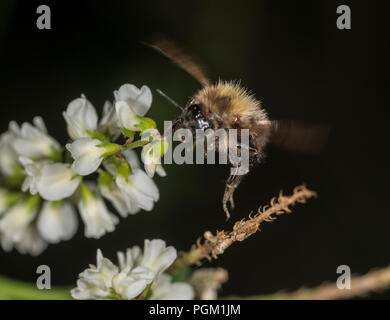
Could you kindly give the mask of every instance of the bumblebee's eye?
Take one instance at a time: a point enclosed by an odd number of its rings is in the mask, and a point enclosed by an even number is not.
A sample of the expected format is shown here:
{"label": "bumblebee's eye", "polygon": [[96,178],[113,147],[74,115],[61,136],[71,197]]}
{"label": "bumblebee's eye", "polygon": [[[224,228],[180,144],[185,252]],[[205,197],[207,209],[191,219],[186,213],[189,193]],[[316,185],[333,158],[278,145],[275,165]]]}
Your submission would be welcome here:
{"label": "bumblebee's eye", "polygon": [[200,109],[200,105],[198,104],[192,104],[190,107],[192,114],[195,119],[199,119],[203,117],[203,115]]}
{"label": "bumblebee's eye", "polygon": [[201,110],[200,105],[194,103],[189,106],[189,110],[191,113],[193,118],[197,121],[198,127],[200,129],[205,130],[209,128],[212,128],[212,126],[209,121],[203,114]]}

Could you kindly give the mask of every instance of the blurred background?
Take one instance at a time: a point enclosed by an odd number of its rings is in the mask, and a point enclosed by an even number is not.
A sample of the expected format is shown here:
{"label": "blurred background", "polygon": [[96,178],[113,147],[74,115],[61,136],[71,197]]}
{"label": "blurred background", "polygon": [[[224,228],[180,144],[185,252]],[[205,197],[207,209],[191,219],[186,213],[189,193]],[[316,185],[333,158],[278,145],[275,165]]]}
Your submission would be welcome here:
{"label": "blurred background", "polygon": [[[293,187],[304,182],[319,193],[319,198],[294,208],[292,214],[283,216],[273,223],[264,225],[261,232],[229,248],[218,260],[204,264],[209,267],[221,266],[229,270],[230,280],[223,287],[223,295],[246,295],[271,293],[283,289],[294,290],[303,285],[312,286],[328,281],[336,281],[338,265],[349,265],[353,273],[364,273],[372,268],[387,266],[390,262],[390,215],[388,201],[389,158],[388,151],[388,124],[389,114],[385,66],[388,61],[388,26],[385,2],[351,1],[137,1],[19,1],[1,0],[0,8],[0,130],[6,131],[9,120],[30,121],[36,114],[44,117],[50,133],[63,143],[68,140],[62,113],[70,101],[84,93],[100,112],[105,100],[113,100],[112,91],[125,83],[148,86],[153,90],[160,88],[182,105],[200,87],[198,83],[166,58],[139,43],[154,31],[164,33],[180,43],[206,66],[213,79],[240,80],[260,98],[272,119],[290,119],[329,123],[332,127],[326,151],[318,157],[289,153],[269,148],[267,160],[245,179],[235,195],[236,207],[227,223],[220,204],[229,167],[221,165],[166,165],[167,178],[155,178],[162,196],[152,212],[143,212],[121,220],[115,231],[98,240],[84,238],[82,224],[73,240],[50,246],[38,257],[0,251],[0,274],[16,279],[35,282],[37,265],[44,264],[51,266],[52,285],[74,286],[79,272],[95,261],[96,248],[101,248],[105,256],[116,260],[116,252],[136,244],[142,245],[145,238],[161,238],[179,250],[187,250],[205,230],[229,230],[235,221],[243,218],[260,205],[265,204],[282,189],[289,194]],[[149,117],[157,120],[159,128],[163,130],[163,121],[177,117],[178,110],[155,94]],[[352,30],[337,30],[336,25],[336,7],[341,4],[350,5],[352,12]],[[37,7],[42,4],[50,5],[52,30],[37,30]],[[375,298],[390,298],[390,291],[369,296]]]}

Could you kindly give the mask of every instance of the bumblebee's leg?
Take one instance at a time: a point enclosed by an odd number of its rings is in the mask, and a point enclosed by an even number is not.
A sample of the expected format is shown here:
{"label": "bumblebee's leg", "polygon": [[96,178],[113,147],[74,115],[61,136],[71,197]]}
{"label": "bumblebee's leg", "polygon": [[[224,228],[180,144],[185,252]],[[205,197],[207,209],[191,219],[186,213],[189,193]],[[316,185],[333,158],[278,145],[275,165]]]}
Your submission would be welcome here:
{"label": "bumblebee's leg", "polygon": [[[230,175],[226,182],[225,190],[222,203],[223,205],[223,210],[224,210],[226,214],[227,220],[230,218],[230,214],[227,205],[229,201],[231,209],[235,208],[233,196],[235,191],[245,176],[259,163],[261,158],[261,154],[257,152],[256,152],[250,156],[249,163],[249,171],[245,174],[240,175],[234,174]],[[238,172],[238,168],[235,168],[236,172]]]}
{"label": "bumblebee's leg", "polygon": [[243,179],[245,175],[236,175],[232,174],[234,175],[230,175],[226,182],[225,191],[224,190],[223,201],[223,208],[226,214],[227,221],[230,217],[230,214],[227,205],[229,201],[230,204],[231,209],[234,209],[235,205],[234,204],[234,200],[233,198],[234,192],[237,188]]}

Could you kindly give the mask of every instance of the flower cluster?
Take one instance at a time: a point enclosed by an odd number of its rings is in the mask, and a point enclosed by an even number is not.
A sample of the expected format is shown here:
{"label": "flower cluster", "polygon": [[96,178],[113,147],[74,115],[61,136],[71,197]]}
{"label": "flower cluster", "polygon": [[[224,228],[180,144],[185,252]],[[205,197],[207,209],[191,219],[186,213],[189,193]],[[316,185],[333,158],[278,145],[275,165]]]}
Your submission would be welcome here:
{"label": "flower cluster", "polygon": [[169,300],[172,299],[193,299],[194,293],[192,286],[184,282],[172,282],[172,276],[163,272],[176,260],[177,254],[176,249],[171,246],[167,247],[163,240],[156,239],[152,240],[145,240],[143,253],[139,247],[135,246],[127,249],[126,252],[117,252],[119,266],[114,264],[108,259],[103,256],[100,250],[97,251],[97,266],[92,265],[80,274],[77,283],[77,287],[71,290],[71,294],[73,298],[81,300],[92,299],[123,299],[127,300],[138,299]]}
{"label": "flower cluster", "polygon": [[[12,120],[7,131],[0,136],[0,241],[4,250],[15,248],[22,253],[40,254],[48,244],[70,239],[77,232],[78,222],[75,207],[77,207],[85,226],[85,237],[98,238],[113,230],[120,219],[107,208],[104,198],[109,201],[122,217],[137,213],[142,209],[148,211],[152,210],[155,202],[159,200],[159,191],[152,178],[156,172],[162,176],[167,175],[161,165],[160,159],[167,148],[167,142],[157,131],[155,122],[145,116],[152,104],[152,93],[146,85],[139,89],[133,85],[125,84],[114,92],[114,104],[106,101],[100,121],[95,108],[84,95],[70,102],[63,114],[71,141],[63,148],[60,143],[50,136],[42,118],[35,117],[32,124],[24,123],[20,126]],[[145,172],[141,167],[134,149],[142,146],[141,158],[144,162]],[[86,181],[85,177],[98,172],[97,184],[94,180]]]}

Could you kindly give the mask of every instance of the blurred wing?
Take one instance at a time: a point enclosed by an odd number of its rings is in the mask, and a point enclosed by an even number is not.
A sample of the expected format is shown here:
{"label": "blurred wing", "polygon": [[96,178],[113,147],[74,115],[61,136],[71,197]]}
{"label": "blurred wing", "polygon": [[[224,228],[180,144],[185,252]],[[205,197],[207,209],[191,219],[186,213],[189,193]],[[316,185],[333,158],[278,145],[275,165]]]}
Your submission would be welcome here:
{"label": "blurred wing", "polygon": [[202,67],[197,63],[195,59],[188,54],[181,48],[175,43],[171,40],[161,35],[157,35],[145,40],[143,43],[159,52],[170,59],[179,66],[190,74],[204,86],[210,85],[211,81]]}
{"label": "blurred wing", "polygon": [[275,121],[271,121],[271,131],[270,142],[280,148],[285,150],[313,154],[321,152],[323,150],[328,139],[329,131],[329,126],[325,125],[321,125],[309,124],[298,121],[291,121],[287,120]]}

